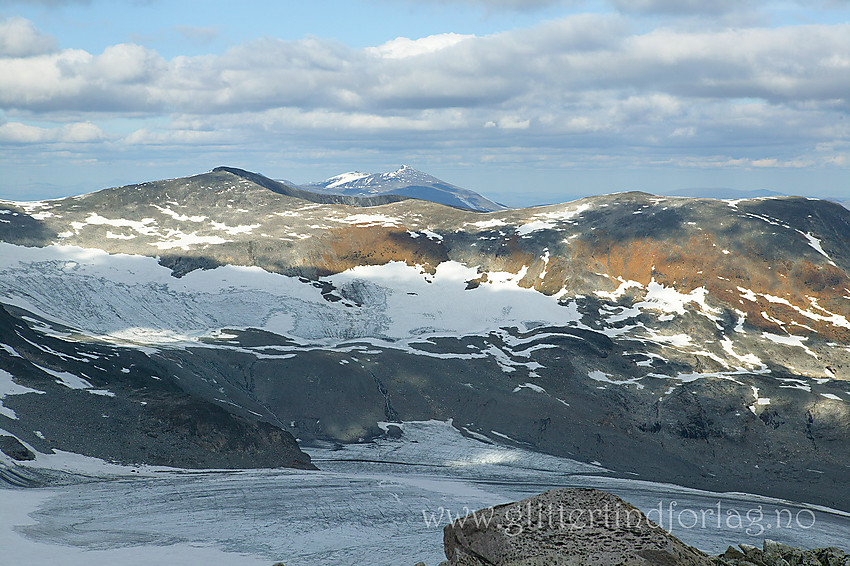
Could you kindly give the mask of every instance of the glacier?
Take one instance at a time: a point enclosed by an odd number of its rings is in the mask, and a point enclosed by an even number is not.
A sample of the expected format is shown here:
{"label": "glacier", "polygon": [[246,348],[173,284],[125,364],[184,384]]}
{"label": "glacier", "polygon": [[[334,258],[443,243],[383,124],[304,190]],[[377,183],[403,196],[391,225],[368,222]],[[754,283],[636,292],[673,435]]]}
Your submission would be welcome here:
{"label": "glacier", "polygon": [[374,566],[413,564],[421,560],[430,565],[442,561],[442,528],[453,518],[482,508],[519,499],[556,487],[595,487],[615,493],[635,505],[676,536],[708,553],[720,553],[731,543],[759,544],[765,538],[805,547],[830,546],[850,539],[850,513],[741,493],[715,493],[654,482],[607,477],[605,468],[512,447],[489,444],[461,434],[445,421],[400,423],[404,437],[342,447],[329,445],[306,448],[322,471],[265,470],[245,471],[199,471],[108,466],[87,458],[66,458],[65,470],[86,474],[71,484],[33,489],[0,488],[0,544],[9,563],[60,562],[71,566],[87,564],[171,564],[200,565],[223,563],[250,566],[281,560],[288,565],[368,564]]}

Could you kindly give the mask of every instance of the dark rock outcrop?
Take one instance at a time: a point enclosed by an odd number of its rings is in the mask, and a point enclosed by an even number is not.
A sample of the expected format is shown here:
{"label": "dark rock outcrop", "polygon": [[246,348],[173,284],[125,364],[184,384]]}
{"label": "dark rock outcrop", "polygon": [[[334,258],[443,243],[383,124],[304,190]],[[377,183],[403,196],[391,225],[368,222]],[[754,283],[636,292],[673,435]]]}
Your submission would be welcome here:
{"label": "dark rock outcrop", "polygon": [[449,566],[554,566],[605,565],[709,566],[713,563],[708,556],[680,541],[653,523],[638,509],[609,493],[593,489],[564,488],[549,491],[517,502],[479,511],[455,521],[444,529],[444,544]]}
{"label": "dark rock outcrop", "polygon": [[0,438],[0,450],[5,454],[14,460],[19,461],[27,461],[35,459],[35,455],[16,438],[11,436],[3,435]]}

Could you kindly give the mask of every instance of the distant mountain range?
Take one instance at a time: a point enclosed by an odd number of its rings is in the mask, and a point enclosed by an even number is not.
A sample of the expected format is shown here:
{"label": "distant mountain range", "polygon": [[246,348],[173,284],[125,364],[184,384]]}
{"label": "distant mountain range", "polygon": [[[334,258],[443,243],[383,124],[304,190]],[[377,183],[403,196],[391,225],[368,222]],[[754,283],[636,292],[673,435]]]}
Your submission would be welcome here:
{"label": "distant mountain range", "polygon": [[299,185],[283,180],[285,184],[318,193],[362,197],[374,197],[392,195],[404,196],[477,211],[489,212],[508,209],[503,205],[492,201],[473,191],[450,184],[414,168],[404,165],[395,171],[371,174],[354,171],[341,174],[322,181]]}
{"label": "distant mountain range", "polygon": [[674,196],[694,198],[736,199],[746,199],[772,197],[787,196],[782,193],[765,189],[749,190],[740,190],[725,188],[689,188],[687,189],[678,189],[674,191],[666,191],[662,194],[666,196]]}
{"label": "distant mountain range", "polygon": [[[279,181],[287,186],[319,194],[374,198],[378,197],[401,196],[434,202],[454,207],[484,212],[507,210],[511,207],[495,202],[473,191],[450,184],[435,177],[406,165],[394,171],[373,174],[356,171],[346,172],[325,180],[300,185],[286,180]],[[784,193],[766,189],[743,190],[719,187],[697,187],[658,192],[658,195],[676,197],[726,199],[730,200],[764,198],[791,196]],[[846,207],[850,209],[850,199],[827,198]]]}

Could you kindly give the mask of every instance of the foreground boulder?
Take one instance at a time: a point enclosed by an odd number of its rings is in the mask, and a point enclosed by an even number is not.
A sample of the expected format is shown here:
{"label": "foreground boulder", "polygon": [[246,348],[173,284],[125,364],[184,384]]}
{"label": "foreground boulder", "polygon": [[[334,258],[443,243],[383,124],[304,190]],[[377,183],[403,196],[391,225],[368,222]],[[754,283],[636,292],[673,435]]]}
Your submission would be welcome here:
{"label": "foreground boulder", "polygon": [[606,565],[709,566],[715,563],[707,555],[683,543],[650,521],[641,511],[614,495],[595,489],[561,488],[516,502],[478,511],[455,521],[444,528],[444,544],[449,566],[575,566]]}
{"label": "foreground boulder", "polygon": [[743,544],[739,545],[740,550],[730,547],[716,559],[718,565],[741,566],[748,566],[753,564],[768,566],[850,566],[850,555],[836,548],[823,548],[807,550],[793,547],[770,540],[765,540],[762,549],[749,545]]}

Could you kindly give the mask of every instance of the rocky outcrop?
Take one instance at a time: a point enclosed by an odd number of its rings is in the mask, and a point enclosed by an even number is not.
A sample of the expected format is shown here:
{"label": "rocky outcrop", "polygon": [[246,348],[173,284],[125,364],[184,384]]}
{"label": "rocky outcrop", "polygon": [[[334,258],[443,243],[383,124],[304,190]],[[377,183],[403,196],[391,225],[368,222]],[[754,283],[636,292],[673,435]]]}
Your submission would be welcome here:
{"label": "rocky outcrop", "polygon": [[713,558],[718,565],[741,566],[761,565],[766,566],[846,566],[850,565],[850,555],[834,547],[805,550],[769,540],[765,540],[762,549],[749,545],[743,544],[739,546],[740,550],[730,546],[723,555]]}
{"label": "rocky outcrop", "polygon": [[20,442],[17,438],[6,435],[0,435],[0,451],[16,461],[26,461],[35,459],[35,455]]}
{"label": "rocky outcrop", "polygon": [[656,565],[709,566],[713,563],[708,556],[680,541],[650,521],[641,511],[614,495],[595,489],[564,488],[549,491],[517,502],[483,510],[459,519],[444,528],[445,552],[450,566],[567,566],[616,564],[625,566]]}
{"label": "rocky outcrop", "polygon": [[520,501],[478,511],[458,519],[444,528],[444,545],[447,558],[440,566],[639,566],[697,566],[850,566],[850,555],[836,548],[804,550],[766,539],[762,549],[742,543],[739,548],[729,547],[723,555],[711,557],[685,544],[655,524],[638,509],[610,493],[594,489],[563,488],[549,491]]}

